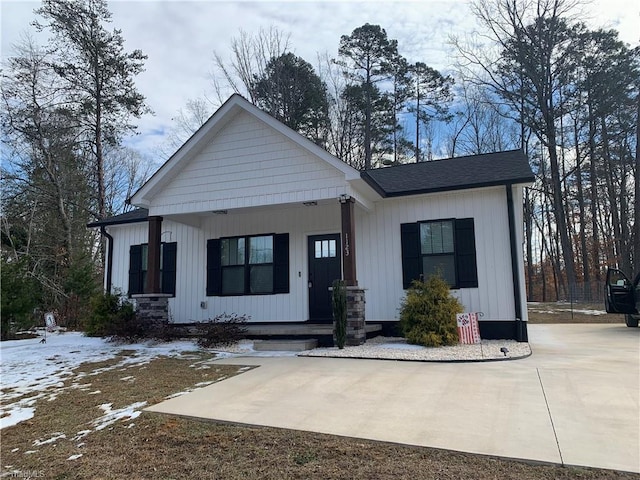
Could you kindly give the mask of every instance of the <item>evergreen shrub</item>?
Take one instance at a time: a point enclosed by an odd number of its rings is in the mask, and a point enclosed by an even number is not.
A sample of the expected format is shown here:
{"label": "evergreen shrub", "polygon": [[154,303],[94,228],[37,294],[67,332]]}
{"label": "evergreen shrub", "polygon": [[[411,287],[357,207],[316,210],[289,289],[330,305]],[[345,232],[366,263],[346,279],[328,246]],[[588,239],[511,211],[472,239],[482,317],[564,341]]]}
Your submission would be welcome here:
{"label": "evergreen shrub", "polygon": [[0,304],[1,324],[0,331],[2,340],[7,340],[13,338],[12,334],[16,331],[32,327],[37,324],[37,320],[34,316],[34,311],[41,300],[41,293],[38,284],[30,274],[26,261],[9,262],[2,258],[0,262]]}
{"label": "evergreen shrub", "polygon": [[120,295],[104,293],[95,296],[91,299],[89,316],[85,326],[85,336],[105,337],[109,336],[119,340],[134,341],[145,336],[142,326],[136,322],[135,308],[132,303]]}
{"label": "evergreen shrub", "polygon": [[430,276],[426,281],[414,281],[402,301],[400,311],[400,330],[409,343],[432,347],[457,344],[459,340],[457,330],[456,314],[464,312],[464,307],[450,292],[450,288],[446,281],[438,275]]}

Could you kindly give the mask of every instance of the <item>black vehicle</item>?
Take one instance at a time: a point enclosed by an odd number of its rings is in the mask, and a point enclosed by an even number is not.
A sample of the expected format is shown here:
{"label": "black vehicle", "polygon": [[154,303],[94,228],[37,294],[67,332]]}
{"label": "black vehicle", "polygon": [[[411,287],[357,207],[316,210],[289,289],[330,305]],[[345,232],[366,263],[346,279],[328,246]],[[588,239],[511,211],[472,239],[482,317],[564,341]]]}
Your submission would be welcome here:
{"label": "black vehicle", "polygon": [[609,268],[607,272],[605,292],[605,308],[607,313],[614,313],[625,314],[625,322],[628,327],[638,327],[640,316],[640,272],[635,278],[632,283],[623,272],[617,269]]}

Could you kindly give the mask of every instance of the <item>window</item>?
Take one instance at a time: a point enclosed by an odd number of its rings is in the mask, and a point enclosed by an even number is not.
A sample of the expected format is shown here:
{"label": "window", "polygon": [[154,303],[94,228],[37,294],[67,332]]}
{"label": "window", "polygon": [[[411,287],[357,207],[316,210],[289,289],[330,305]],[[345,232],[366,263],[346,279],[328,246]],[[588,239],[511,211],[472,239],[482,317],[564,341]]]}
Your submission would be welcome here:
{"label": "window", "polygon": [[273,293],[273,236],[262,236],[260,237],[249,237],[249,293],[255,294],[262,293]]}
{"label": "window", "polygon": [[207,244],[207,295],[250,295],[284,293],[289,293],[289,269],[288,234],[278,234],[276,235],[262,235],[226,238],[209,240]]}
{"label": "window", "polygon": [[245,247],[244,238],[236,238],[232,239],[225,239],[221,241],[222,289],[222,293],[226,295],[239,294],[244,294]]}
{"label": "window", "polygon": [[314,243],[315,254],[314,252],[315,258],[336,258],[336,240],[319,240]]}
{"label": "window", "polygon": [[[142,244],[140,245],[132,245],[130,248],[129,291],[129,295],[139,294],[144,293],[144,287],[146,280],[148,268],[148,244]],[[161,243],[160,268],[160,278],[161,292],[168,294],[175,295],[176,277],[176,262],[177,242]]]}
{"label": "window", "polygon": [[456,284],[455,260],[454,237],[454,223],[451,219],[444,221],[436,221],[421,223],[419,225],[422,262],[422,274],[426,277],[438,273],[452,286]]}
{"label": "window", "polygon": [[402,262],[403,276],[403,287],[408,288],[413,280],[439,272],[452,288],[471,288],[478,287],[474,230],[474,223],[472,218],[466,219],[451,219],[402,224],[401,229]]}

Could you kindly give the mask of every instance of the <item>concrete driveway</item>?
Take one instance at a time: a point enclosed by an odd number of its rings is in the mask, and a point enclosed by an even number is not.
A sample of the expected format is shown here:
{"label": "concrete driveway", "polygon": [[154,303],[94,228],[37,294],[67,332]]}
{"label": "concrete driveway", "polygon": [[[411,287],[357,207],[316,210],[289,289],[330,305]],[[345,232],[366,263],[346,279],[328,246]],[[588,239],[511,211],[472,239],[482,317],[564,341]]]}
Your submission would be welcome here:
{"label": "concrete driveway", "polygon": [[530,460],[640,472],[640,330],[616,324],[529,325],[529,337],[533,355],[525,359],[499,362],[454,364],[297,357],[225,359],[219,363],[260,365],[255,369],[186,395],[163,402],[146,410],[237,423],[285,428]]}

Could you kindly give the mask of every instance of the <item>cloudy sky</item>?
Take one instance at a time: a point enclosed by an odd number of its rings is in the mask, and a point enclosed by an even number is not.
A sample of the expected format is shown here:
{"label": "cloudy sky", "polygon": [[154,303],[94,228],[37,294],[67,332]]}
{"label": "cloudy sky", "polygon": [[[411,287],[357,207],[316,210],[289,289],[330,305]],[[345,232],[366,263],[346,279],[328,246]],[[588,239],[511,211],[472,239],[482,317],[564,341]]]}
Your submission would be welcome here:
{"label": "cloudy sky", "polygon": [[[140,135],[134,140],[137,146],[147,152],[154,152],[154,146],[161,143],[177,112],[189,100],[212,92],[211,77],[214,50],[227,59],[231,39],[238,36],[241,29],[249,33],[273,26],[289,34],[293,52],[315,65],[318,52],[336,56],[340,37],[365,23],[377,24],[385,28],[389,37],[397,39],[400,52],[411,61],[422,61],[442,71],[450,70],[453,66],[452,49],[447,43],[450,35],[462,35],[477,28],[466,1],[452,0],[377,1],[360,2],[348,1],[224,1],[212,0],[188,1],[142,0],[138,1],[110,0],[109,6],[113,14],[113,26],[122,30],[127,50],[140,49],[148,56],[146,71],[135,81],[154,113],[138,121]],[[640,44],[640,3],[635,0],[593,0],[582,8],[581,18],[593,27],[616,28],[620,33],[620,38],[633,46]],[[1,30],[1,53],[3,64],[24,31],[34,31],[29,27],[39,2],[0,0]]]}

